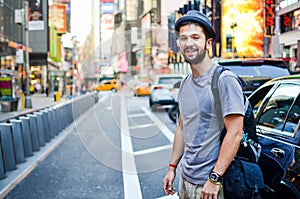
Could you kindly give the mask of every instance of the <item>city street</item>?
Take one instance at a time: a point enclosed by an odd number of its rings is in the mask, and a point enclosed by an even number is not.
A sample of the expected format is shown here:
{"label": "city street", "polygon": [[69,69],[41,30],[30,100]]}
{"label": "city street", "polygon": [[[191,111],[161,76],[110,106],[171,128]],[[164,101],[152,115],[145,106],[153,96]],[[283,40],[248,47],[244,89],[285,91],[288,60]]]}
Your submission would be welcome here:
{"label": "city street", "polygon": [[[167,116],[167,113],[163,110],[151,111],[148,104],[148,97],[133,97],[132,93],[126,92],[118,93],[102,92],[98,103],[91,109],[79,120],[75,122],[76,126],[61,144],[8,194],[5,198],[9,199],[24,198],[108,198],[116,199],[117,198],[157,198],[165,196],[162,190],[162,180],[166,172],[170,156],[175,126]],[[175,183],[176,188],[178,185],[178,177]]]}

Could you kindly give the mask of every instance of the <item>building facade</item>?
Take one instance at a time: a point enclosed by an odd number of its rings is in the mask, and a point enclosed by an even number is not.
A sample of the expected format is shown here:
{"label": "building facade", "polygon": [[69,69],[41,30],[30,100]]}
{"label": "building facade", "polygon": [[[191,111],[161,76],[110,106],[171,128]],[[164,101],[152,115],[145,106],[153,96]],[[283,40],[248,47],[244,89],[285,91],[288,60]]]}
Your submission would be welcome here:
{"label": "building facade", "polygon": [[294,0],[285,0],[280,2],[278,9],[279,22],[280,28],[279,42],[282,49],[282,57],[288,62],[291,69],[292,70],[296,70],[300,71],[300,15],[300,1]]}

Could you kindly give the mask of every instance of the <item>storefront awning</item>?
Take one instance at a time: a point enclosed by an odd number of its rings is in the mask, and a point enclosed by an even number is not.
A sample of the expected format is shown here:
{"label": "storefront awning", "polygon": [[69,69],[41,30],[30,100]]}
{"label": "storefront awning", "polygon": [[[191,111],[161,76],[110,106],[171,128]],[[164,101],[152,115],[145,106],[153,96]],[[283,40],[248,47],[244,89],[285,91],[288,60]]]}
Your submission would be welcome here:
{"label": "storefront awning", "polygon": [[[7,41],[1,41],[0,44],[0,56],[15,55],[17,47],[18,48],[19,48],[23,50],[24,52],[26,49],[26,47],[24,45],[16,43],[17,42]],[[32,53],[32,49],[30,48],[28,48],[28,52],[31,53]]]}

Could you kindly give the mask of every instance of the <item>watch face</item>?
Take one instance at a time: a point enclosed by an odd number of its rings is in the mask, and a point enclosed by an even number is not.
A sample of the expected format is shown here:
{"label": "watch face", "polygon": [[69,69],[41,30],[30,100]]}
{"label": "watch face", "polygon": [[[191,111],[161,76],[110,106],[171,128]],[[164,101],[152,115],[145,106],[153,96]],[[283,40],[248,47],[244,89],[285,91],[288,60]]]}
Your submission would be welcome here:
{"label": "watch face", "polygon": [[218,178],[217,174],[213,173],[212,173],[210,177],[211,180],[217,182],[218,180]]}
{"label": "watch face", "polygon": [[215,172],[211,172],[209,176],[210,180],[214,182],[220,182],[222,179],[222,177],[216,173]]}

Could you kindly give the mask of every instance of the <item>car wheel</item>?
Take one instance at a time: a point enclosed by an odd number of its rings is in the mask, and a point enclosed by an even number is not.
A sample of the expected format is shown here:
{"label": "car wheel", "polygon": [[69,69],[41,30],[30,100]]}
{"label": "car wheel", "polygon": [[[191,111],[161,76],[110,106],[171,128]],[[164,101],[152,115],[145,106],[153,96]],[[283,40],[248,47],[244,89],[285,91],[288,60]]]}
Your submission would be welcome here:
{"label": "car wheel", "polygon": [[112,91],[113,92],[117,92],[117,89],[116,88],[112,88],[111,92]]}
{"label": "car wheel", "polygon": [[178,112],[177,114],[178,110],[178,105],[176,104],[177,105],[173,105],[168,111],[168,115],[171,121],[175,123],[176,123],[177,118],[178,116]]}
{"label": "car wheel", "polygon": [[288,199],[296,199],[300,198],[300,193],[297,189],[287,178],[283,178],[281,183],[275,189],[275,199],[279,199],[283,198]]}
{"label": "car wheel", "polygon": [[149,101],[149,106],[152,107],[153,106],[153,102],[150,96]]}

